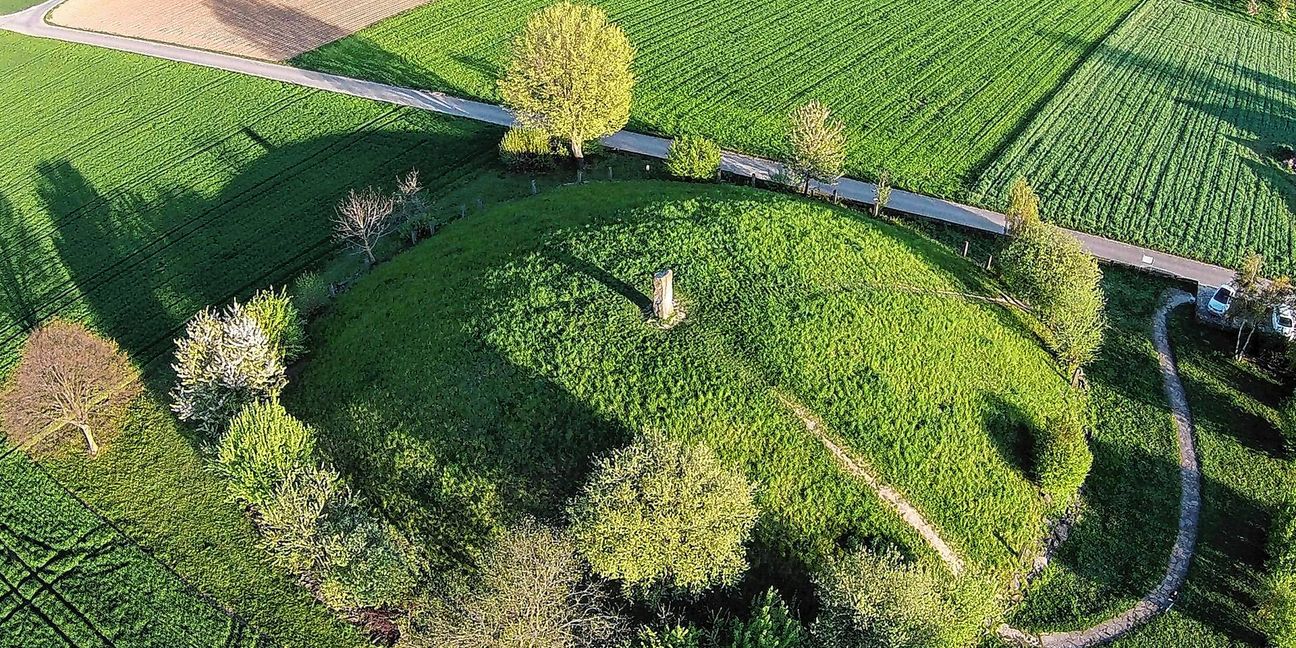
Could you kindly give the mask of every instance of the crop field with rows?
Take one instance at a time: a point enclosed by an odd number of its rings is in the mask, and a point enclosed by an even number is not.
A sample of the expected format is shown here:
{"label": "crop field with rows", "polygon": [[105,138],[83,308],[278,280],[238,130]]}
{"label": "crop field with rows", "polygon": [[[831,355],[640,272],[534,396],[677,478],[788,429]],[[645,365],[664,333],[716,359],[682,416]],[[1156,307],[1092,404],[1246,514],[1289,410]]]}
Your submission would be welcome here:
{"label": "crop field with rows", "polygon": [[1114,238],[1234,267],[1249,250],[1264,253],[1274,271],[1292,272],[1296,230],[1292,221],[1296,206],[1296,177],[1279,165],[1274,157],[1279,146],[1296,144],[1296,35],[1264,27],[1244,18],[1176,0],[1149,0],[1090,58],[979,182],[976,196],[992,202],[1015,176],[1023,173],[1042,193],[1047,216],[1061,224]]}
{"label": "crop field with rows", "polygon": [[0,34],[0,102],[8,114],[0,128],[0,369],[11,363],[28,327],[55,314],[80,319],[117,340],[141,363],[162,358],[179,328],[197,310],[272,283],[283,283],[306,265],[337,249],[330,236],[333,205],[348,188],[374,183],[392,185],[397,174],[416,167],[431,190],[458,182],[493,157],[499,129],[370,102],[196,67]]}
{"label": "crop field with rows", "polygon": [[[971,4],[932,0],[819,0],[775,0],[756,4],[734,0],[598,0],[638,47],[636,96],[631,128],[673,134],[689,132],[712,136],[726,146],[757,154],[777,155],[788,111],[814,97],[823,100],[843,118],[850,131],[849,172],[870,177],[885,167],[905,188],[943,195],[959,195],[1077,62],[1135,5],[1134,0],[990,0]],[[295,59],[297,65],[497,101],[495,82],[507,57],[509,42],[531,13],[549,0],[438,0]]]}
{"label": "crop field with rows", "polygon": [[0,482],[0,645],[35,648],[78,647],[109,648],[116,645],[165,648],[198,647],[252,648],[265,643],[238,620],[203,599],[174,574],[72,498],[20,453],[0,446],[0,472],[5,476]]}

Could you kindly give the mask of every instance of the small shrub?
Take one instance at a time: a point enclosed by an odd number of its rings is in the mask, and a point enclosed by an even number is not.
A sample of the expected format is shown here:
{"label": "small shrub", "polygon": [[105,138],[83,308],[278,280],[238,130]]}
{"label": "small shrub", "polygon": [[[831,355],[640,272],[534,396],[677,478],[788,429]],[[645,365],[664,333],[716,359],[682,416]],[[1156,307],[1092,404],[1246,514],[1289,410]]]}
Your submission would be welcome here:
{"label": "small shrub", "polygon": [[328,305],[332,298],[329,294],[329,283],[317,272],[304,272],[293,280],[291,295],[293,302],[297,307],[298,312],[307,317],[312,317],[319,314]]}
{"label": "small shrub", "polygon": [[95,334],[83,325],[55,319],[35,330],[26,341],[19,364],[0,400],[6,435],[15,446],[30,446],[35,452],[64,445],[77,436],[83,439],[90,457],[97,455],[104,438],[116,432],[127,406],[141,391],[138,371],[115,343]]}
{"label": "small shrub", "polygon": [[826,570],[814,579],[822,608],[811,630],[817,646],[824,648],[961,648],[970,644],[980,631],[988,599],[974,595],[974,584],[952,581],[944,573],[936,573],[922,565],[907,562],[894,552],[879,553],[858,550],[832,562]]}
{"label": "small shrub", "polygon": [[1275,517],[1268,544],[1269,559],[1266,566],[1267,570],[1260,591],[1256,615],[1256,625],[1268,638],[1272,647],[1279,648],[1296,648],[1296,511],[1289,503]]}
{"label": "small shrub", "polygon": [[330,512],[328,532],[324,553],[326,566],[320,586],[321,599],[333,609],[352,609],[366,607],[396,607],[409,600],[419,582],[418,569],[411,546],[391,525],[369,516],[351,502],[346,502],[340,509]]}
{"label": "small shrub", "polygon": [[180,420],[195,423],[202,432],[215,437],[235,414],[250,402],[269,400],[277,395],[286,382],[282,355],[256,321],[236,303],[222,314],[211,310],[202,311],[187,324],[184,337],[176,341],[177,348],[173,368],[178,381],[172,392],[173,408]]}
{"label": "small shrub", "polygon": [[746,621],[733,621],[728,626],[729,640],[724,645],[728,648],[804,648],[809,646],[809,638],[802,624],[793,616],[781,596],[771,588],[755,600],[752,617]]}
{"label": "small shrub", "polygon": [[297,307],[285,290],[277,292],[272,289],[257,292],[243,308],[243,312],[257,323],[283,362],[288,363],[300,357],[305,350],[305,328]]}
{"label": "small shrub", "polygon": [[513,128],[506,132],[499,145],[500,160],[509,168],[518,171],[532,171],[548,169],[554,166],[554,153],[550,136],[539,129],[521,128]]}
{"label": "small shrub", "polygon": [[[1278,413],[1278,428],[1281,434],[1284,447],[1289,453],[1296,449],[1296,394],[1292,394],[1283,400],[1277,409]],[[1288,349],[1291,356],[1296,357],[1296,344],[1289,344]]]}
{"label": "small shrub", "polygon": [[635,644],[636,648],[701,648],[704,644],[704,634],[690,626],[676,626],[670,628],[659,630],[644,628],[640,630]]}
{"label": "small shrub", "polygon": [[277,489],[291,474],[312,465],[315,442],[314,431],[291,415],[277,402],[260,403],[255,402],[246,406],[231,421],[217,448],[217,470],[226,480],[231,493],[236,499],[261,509],[271,499]]}
{"label": "small shrub", "polygon": [[601,576],[622,581],[635,594],[649,598],[668,593],[696,595],[713,586],[734,584],[747,568],[744,546],[757,517],[752,488],[742,476],[726,469],[712,451],[704,446],[687,447],[658,435],[648,435],[600,460],[581,494],[570,506],[571,531],[578,550]]}
{"label": "small shrub", "polygon": [[260,511],[260,528],[263,544],[271,556],[273,562],[290,573],[308,580],[323,572],[327,565],[326,544],[328,540],[328,526],[326,515],[330,510],[344,504],[352,497],[336,471],[323,467],[310,466],[293,471],[278,486]]}
{"label": "small shrub", "polygon": [[666,165],[667,170],[676,177],[703,180],[711,180],[716,178],[720,168],[722,152],[718,144],[704,137],[692,135],[682,135],[674,140],[669,150]]}
{"label": "small shrub", "polygon": [[1037,430],[1034,445],[1035,454],[1034,461],[1036,474],[1040,487],[1050,502],[1059,507],[1064,506],[1083,484],[1092,466],[1093,457],[1086,438],[1083,422],[1077,414],[1066,413],[1048,419],[1043,427]]}

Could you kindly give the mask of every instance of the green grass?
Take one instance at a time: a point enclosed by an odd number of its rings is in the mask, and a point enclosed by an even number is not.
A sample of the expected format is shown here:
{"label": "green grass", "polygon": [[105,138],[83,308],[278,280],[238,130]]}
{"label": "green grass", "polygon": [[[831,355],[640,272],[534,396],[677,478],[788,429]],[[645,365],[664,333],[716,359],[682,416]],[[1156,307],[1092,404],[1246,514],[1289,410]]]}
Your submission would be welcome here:
{"label": "green grass", "polygon": [[[1084,517],[1013,620],[1020,626],[1040,630],[1074,629],[1092,624],[1128,607],[1160,582],[1177,529],[1179,494],[1177,450],[1150,337],[1151,320],[1160,292],[1171,284],[1126,271],[1108,269],[1106,283],[1114,325],[1102,356],[1090,373],[1099,420],[1092,440],[1096,461],[1086,487]],[[1269,520],[1279,503],[1290,498],[1295,482],[1275,426],[1275,407],[1287,391],[1271,374],[1231,360],[1231,335],[1198,325],[1187,307],[1172,317],[1172,341],[1195,420],[1204,486],[1200,541],[1187,584],[1172,611],[1114,645],[1133,648],[1179,645],[1199,647],[1263,645],[1249,614],[1263,566]]]}
{"label": "green grass", "polygon": [[[711,136],[726,146],[777,157],[788,111],[814,97],[823,100],[847,122],[850,140],[849,172],[870,177],[885,167],[904,188],[942,195],[959,195],[1081,58],[1135,5],[1134,0],[1045,0],[1027,3],[1003,0],[969,3],[911,0],[897,4],[880,0],[776,0],[756,4],[734,0],[598,0],[638,48],[632,128],[669,134],[696,133]],[[437,0],[294,60],[301,66],[497,101],[495,82],[506,59],[508,44],[530,14],[550,0]]]}
{"label": "green grass", "polygon": [[0,96],[10,115],[0,127],[6,162],[0,177],[0,367],[11,362],[29,324],[57,314],[82,320],[118,341],[144,365],[166,354],[178,329],[196,310],[289,278],[301,268],[336,252],[330,225],[333,205],[348,188],[372,183],[393,184],[396,174],[417,166],[433,194],[477,174],[484,161],[492,160],[500,129],[223,72],[0,33],[0,68],[6,77]]}
{"label": "green grass", "polygon": [[[194,311],[291,277],[299,268],[336,255],[329,224],[333,202],[350,187],[373,182],[390,183],[398,173],[417,166],[435,198],[459,192],[494,158],[499,129],[224,73],[111,52],[0,33],[0,102],[8,111],[0,130],[4,162],[0,176],[0,369],[11,365],[30,325],[55,315],[82,320],[121,343],[148,370],[151,384],[163,388],[172,336]],[[196,443],[157,402],[166,399],[156,395],[142,404],[127,432],[94,461],[76,457],[44,463],[51,474],[193,585],[281,646],[359,645],[364,637],[320,605],[287,576],[270,566],[242,509],[226,500],[224,485],[206,469]],[[150,601],[149,583],[87,569],[62,572],[61,587],[100,589],[116,597],[124,616],[103,619],[121,624],[122,643],[165,641],[183,630],[194,600],[179,595],[179,585],[159,583],[159,600]],[[33,520],[53,523],[66,515],[67,504],[34,495],[21,501]],[[70,560],[106,536],[97,530],[82,549],[66,546]],[[69,541],[36,528],[29,542]],[[176,620],[176,628],[144,628],[153,617]],[[194,625],[194,645],[202,645],[213,631]],[[35,623],[26,610],[13,623]]]}
{"label": "green grass", "polygon": [[1176,0],[1148,0],[1094,53],[1005,153],[984,174],[973,197],[994,203],[1015,175],[1024,173],[1041,193],[1048,218],[1065,225],[1154,248],[1234,267],[1247,252],[1258,251],[1266,256],[1273,272],[1292,272],[1296,234],[1292,221],[1296,205],[1296,178],[1271,160],[1275,146],[1296,144],[1296,34],[1263,27],[1243,17]]}
{"label": "green grass", "polygon": [[242,623],[193,591],[165,567],[71,497],[22,454],[6,447],[0,462],[5,479],[0,481],[0,647],[100,646],[107,645],[150,647],[195,646],[252,648],[260,639]]}
{"label": "green grass", "polygon": [[[1032,334],[1012,312],[983,302],[949,297],[944,291],[979,293],[991,290],[975,268],[921,235],[822,204],[746,189],[652,181],[565,188],[501,207],[453,224],[435,238],[385,264],[339,299],[330,315],[311,327],[312,357],[286,396],[289,409],[319,428],[326,453],[397,522],[425,541],[436,563],[451,567],[473,557],[497,527],[527,512],[552,519],[580,485],[594,453],[623,444],[636,431],[649,428],[709,446],[756,482],[763,514],[753,553],[762,575],[793,583],[841,543],[885,537],[926,558],[933,555],[863,484],[849,478],[770,390],[773,386],[817,411],[845,443],[912,499],[976,567],[1001,575],[1017,564],[1013,553],[1040,536],[1044,504],[1024,474],[1022,445],[1030,427],[1061,406],[1065,383]],[[687,319],[666,332],[644,322],[650,274],[661,266],[673,267]]]}
{"label": "green grass", "polygon": [[4,15],[18,12],[41,3],[44,0],[0,0],[0,15]]}

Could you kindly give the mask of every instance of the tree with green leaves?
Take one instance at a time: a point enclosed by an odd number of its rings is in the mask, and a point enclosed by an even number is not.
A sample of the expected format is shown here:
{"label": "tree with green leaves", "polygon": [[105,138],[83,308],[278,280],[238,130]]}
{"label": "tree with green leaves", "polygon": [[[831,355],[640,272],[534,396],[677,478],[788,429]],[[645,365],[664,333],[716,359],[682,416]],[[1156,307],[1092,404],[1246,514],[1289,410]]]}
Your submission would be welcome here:
{"label": "tree with green leaves", "polygon": [[727,628],[728,640],[724,645],[728,648],[805,648],[809,646],[809,637],[804,627],[792,614],[787,605],[777,591],[771,588],[757,598],[754,603],[752,616],[746,621],[739,620],[731,621]]}
{"label": "tree with green leaves", "polygon": [[1033,189],[1022,176],[1017,176],[1009,187],[1009,206],[1005,214],[1008,233],[1016,235],[1016,233],[1041,222],[1040,207],[1040,199]]}
{"label": "tree with green leaves", "polygon": [[[1243,335],[1249,329],[1253,333],[1256,323],[1264,319],[1271,305],[1263,275],[1264,258],[1259,254],[1250,252],[1243,260],[1233,279],[1234,291],[1227,310],[1227,318],[1238,327],[1235,343],[1235,358],[1239,359],[1243,357],[1247,345],[1243,345]],[[1245,337],[1249,345],[1250,333]]]}
{"label": "tree with green leaves", "polygon": [[1048,333],[1049,345],[1070,376],[1074,385],[1079,381],[1082,367],[1094,359],[1101,345],[1106,326],[1104,293],[1101,288],[1101,273],[1096,260],[1076,239],[1060,228],[1045,222],[1031,219],[1029,195],[1025,195],[1024,210],[1011,242],[1000,258],[1004,279],[1010,290],[1033,307]]}
{"label": "tree with green leaves", "polygon": [[602,8],[560,1],[533,14],[513,44],[512,54],[503,77],[498,84],[503,103],[514,112],[521,127],[537,130],[566,142],[578,164],[583,164],[585,143],[618,131],[628,122],[635,78],[631,68],[635,52],[623,30],[610,22]]}
{"label": "tree with green leaves", "polygon": [[744,547],[757,517],[752,487],[741,474],[726,468],[712,450],[704,446],[688,446],[651,433],[598,460],[594,472],[569,509],[572,536],[580,553],[590,562],[596,574],[622,582],[631,594],[650,599],[669,594],[696,595],[714,586],[733,585],[747,568]]}
{"label": "tree with green leaves", "polygon": [[826,184],[834,184],[843,176],[846,157],[846,137],[844,124],[821,102],[814,100],[791,112],[788,136],[789,156],[786,165],[794,180],[801,184],[803,193],[808,194],[811,181],[817,181]]}

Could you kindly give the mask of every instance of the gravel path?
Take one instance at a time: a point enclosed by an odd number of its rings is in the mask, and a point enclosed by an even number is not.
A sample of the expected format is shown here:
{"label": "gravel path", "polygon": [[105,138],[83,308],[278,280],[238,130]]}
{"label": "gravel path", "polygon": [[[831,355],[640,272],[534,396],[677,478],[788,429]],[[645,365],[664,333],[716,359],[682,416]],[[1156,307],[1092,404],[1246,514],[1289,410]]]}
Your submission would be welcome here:
{"label": "gravel path", "polygon": [[[0,29],[27,35],[101,47],[233,72],[505,126],[513,124],[513,116],[501,106],[454,97],[441,93],[388,85],[344,76],[310,71],[274,63],[170,44],[62,27],[45,22],[46,15],[64,0],[48,0],[41,5],[0,18]],[[1220,286],[1234,275],[1229,269],[1084,233],[1070,231],[1093,255],[1106,262],[1135,267],[1211,286]],[[887,207],[904,213],[994,233],[1005,232],[1005,217],[999,213],[951,201],[895,189]],[[782,164],[774,161],[726,151],[721,166],[728,173],[772,182],[784,177]],[[623,130],[602,140],[609,148],[661,159],[666,155],[672,140]],[[852,202],[871,204],[875,199],[876,186],[871,183],[845,178],[833,186],[814,185],[816,190]]]}
{"label": "gravel path", "polygon": [[863,481],[910,526],[916,530],[939,556],[953,575],[958,576],[966,569],[962,559],[941,536],[936,527],[929,523],[918,509],[911,504],[903,494],[881,480],[874,470],[860,459],[856,458],[834,441],[823,422],[807,408],[796,400],[776,391],[775,396],[797,416],[809,431],[815,435],[847,472]]}
{"label": "gravel path", "polygon": [[1141,626],[1168,609],[1174,602],[1187,576],[1197,539],[1201,493],[1200,475],[1194,438],[1194,429],[1190,410],[1177,369],[1167,330],[1169,314],[1175,308],[1195,301],[1195,296],[1178,290],[1170,290],[1165,293],[1153,320],[1153,337],[1158,354],[1164,389],[1176,425],[1181,479],[1181,496],[1178,534],[1170,554],[1167,570],[1161,583],[1151,592],[1125,612],[1087,629],[1070,632],[1032,635],[1005,625],[998,629],[999,636],[1012,644],[1032,648],[1084,648],[1106,644]]}

